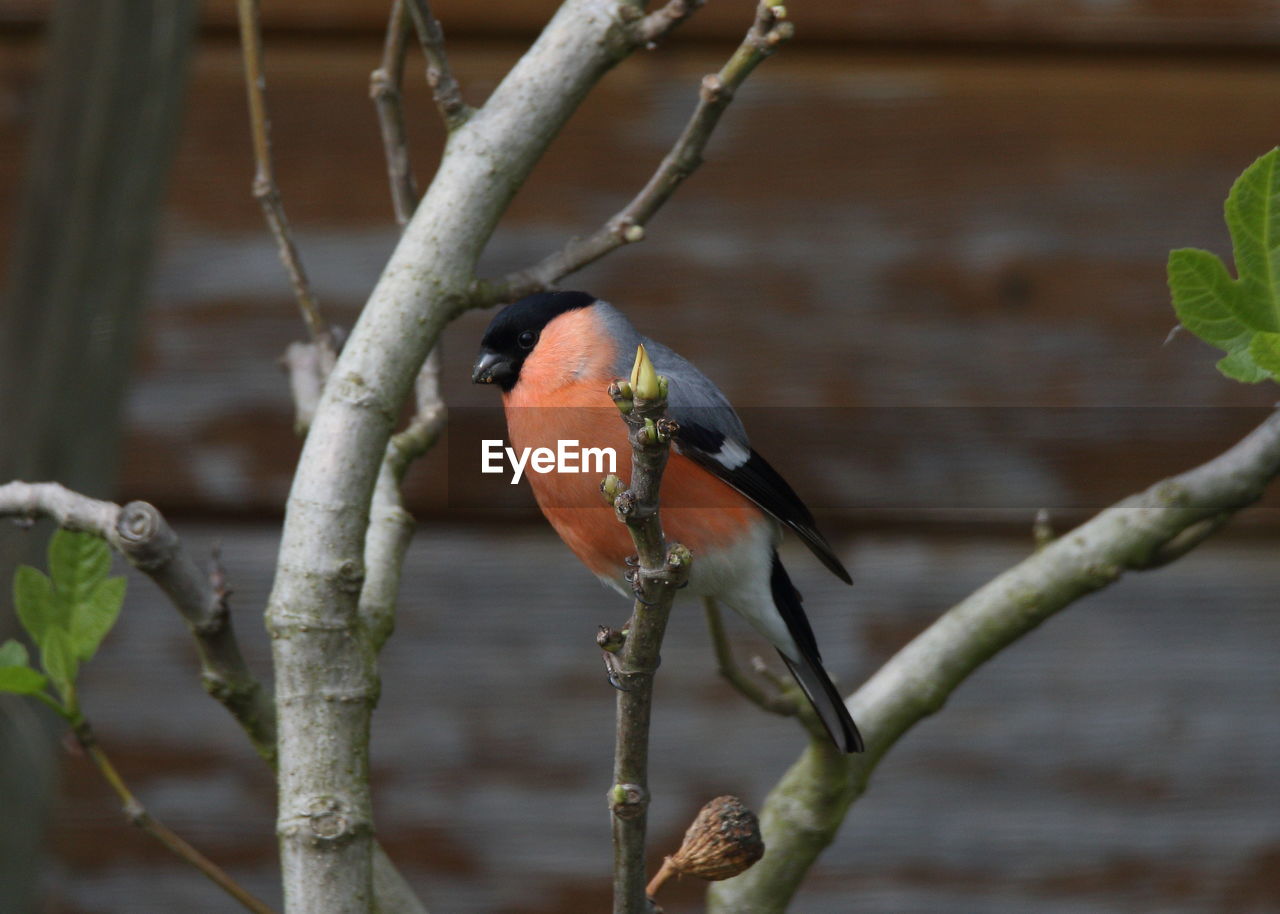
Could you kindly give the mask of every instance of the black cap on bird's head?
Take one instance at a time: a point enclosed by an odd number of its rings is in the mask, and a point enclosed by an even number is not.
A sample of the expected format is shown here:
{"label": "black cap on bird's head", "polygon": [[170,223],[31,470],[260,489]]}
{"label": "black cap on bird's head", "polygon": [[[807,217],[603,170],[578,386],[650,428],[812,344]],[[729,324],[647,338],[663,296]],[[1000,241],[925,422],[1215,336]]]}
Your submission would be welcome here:
{"label": "black cap on bird's head", "polygon": [[569,311],[590,306],[597,301],[596,297],[588,293],[577,291],[555,291],[530,295],[506,307],[493,318],[481,342],[480,352],[473,367],[472,382],[496,384],[505,392],[510,391],[516,383],[525,359],[536,345],[541,331],[556,317]]}

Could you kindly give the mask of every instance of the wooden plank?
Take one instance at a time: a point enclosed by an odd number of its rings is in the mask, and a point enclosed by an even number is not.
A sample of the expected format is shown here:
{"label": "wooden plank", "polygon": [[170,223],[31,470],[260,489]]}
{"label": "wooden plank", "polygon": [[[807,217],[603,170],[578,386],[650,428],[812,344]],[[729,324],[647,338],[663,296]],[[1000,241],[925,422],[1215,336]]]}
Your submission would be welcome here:
{"label": "wooden plank", "polygon": [[[849,41],[872,44],[974,44],[1006,46],[1248,48],[1274,47],[1280,39],[1280,18],[1269,0],[1126,0],[1114,3],[1007,3],[984,0],[959,4],[930,0],[876,0],[872,2],[803,4],[791,8],[803,36],[820,42]],[[557,0],[509,0],[501,4],[477,4],[459,0],[438,0],[434,5],[450,36],[465,38],[536,34],[557,8]],[[384,28],[387,5],[385,0],[276,0],[263,8],[267,28],[349,33]],[[681,30],[688,39],[738,40],[750,20],[752,3],[711,3]],[[49,0],[4,0],[0,5],[0,24],[38,25],[47,14]],[[217,0],[207,5],[206,20],[210,27],[229,28],[235,24],[234,0]]]}
{"label": "wooden plank", "polygon": [[[1029,46],[1115,48],[1134,47],[1263,49],[1280,43],[1280,17],[1272,0],[1119,0],[1103,3],[1076,0],[1060,3],[990,0],[955,3],[942,0],[867,0],[863,2],[796,3],[788,6],[803,38],[817,42],[852,41],[860,44]],[[436,0],[433,4],[449,36],[467,38],[517,35],[526,39],[540,30],[557,8],[559,0],[514,0],[480,4],[463,0]],[[388,0],[274,0],[263,5],[264,22],[269,29],[315,31],[349,35],[354,31],[380,31],[385,25]],[[739,40],[749,23],[754,7],[752,0],[710,3],[682,28],[681,35],[686,39]],[[50,0],[0,0],[0,24],[37,24],[46,15]],[[235,26],[235,0],[211,0],[205,7],[208,26],[223,29]]]}
{"label": "wooden plank", "polygon": [[[1280,710],[1276,543],[1218,540],[1166,569],[1134,576],[1070,609],[985,667],[891,753],[793,907],[814,914],[880,911],[1089,912],[1274,910],[1280,903],[1274,871],[1280,728],[1268,725]],[[373,730],[377,832],[436,911],[561,914],[607,906],[608,822],[600,798],[609,773],[613,700],[593,640],[596,623],[617,623],[625,602],[600,588],[545,528],[526,533],[490,526],[437,528],[411,546],[398,625],[380,664],[384,687]],[[154,588],[131,572],[128,604],[119,626],[84,673],[83,702],[103,743],[147,806],[269,900],[275,900],[272,783],[227,715],[202,692],[188,633]],[[670,852],[699,804],[730,791],[755,807],[803,744],[795,725],[747,706],[716,677],[698,606],[679,603],[666,638],[654,723],[653,857]],[[956,599],[1030,551],[1029,539],[866,537],[838,542],[858,583],[847,589],[802,553],[787,553],[832,670],[847,686],[858,682]],[[126,824],[87,764],[71,759],[64,778],[67,794],[52,840],[56,863],[49,885],[63,914],[180,910],[233,914],[236,907]],[[266,671],[268,645],[260,624],[277,540],[267,526],[195,525],[175,521],[197,552],[220,541],[234,592],[233,609],[251,664]],[[684,879],[665,900],[668,910],[695,910],[702,883]],[[762,649],[733,617],[728,620],[742,658]]]}
{"label": "wooden plank", "polygon": [[[757,444],[832,523],[927,518],[1015,520],[1020,526],[1037,506],[1086,511],[1209,455],[1247,427],[1252,416],[1230,408],[1268,406],[1275,394],[1218,378],[1210,349],[1185,336],[1161,346],[1173,322],[1162,270],[1168,249],[1189,244],[1226,250],[1220,204],[1235,174],[1273,143],[1280,88],[1267,65],[1102,59],[1068,61],[910,56],[861,57],[811,50],[772,59],[742,92],[708,151],[708,162],[652,225],[648,238],[569,281],[615,301],[644,329],[691,357],[747,412]],[[200,55],[170,202],[167,238],[132,400],[122,496],[148,498],[172,509],[277,512],[284,500],[297,451],[278,355],[301,332],[282,272],[248,191],[251,169],[236,48],[214,41]],[[339,322],[349,326],[395,240],[367,78],[378,51],[372,40],[341,45],[277,45],[269,59],[268,83],[283,192],[322,301]],[[514,203],[483,264],[488,274],[522,266],[606,218],[643,182],[688,114],[699,75],[719,64],[719,52],[703,49],[636,60],[612,73],[569,126]],[[476,313],[451,328],[446,345],[446,392],[455,414],[447,445],[411,476],[413,510],[470,514],[512,503],[504,484],[474,472],[493,391],[468,384],[469,363],[489,315]],[[468,96],[480,101],[519,52],[517,44],[462,48],[456,62]],[[408,99],[415,167],[426,181],[442,137],[418,80]],[[0,131],[0,175],[20,145],[22,131]]]}

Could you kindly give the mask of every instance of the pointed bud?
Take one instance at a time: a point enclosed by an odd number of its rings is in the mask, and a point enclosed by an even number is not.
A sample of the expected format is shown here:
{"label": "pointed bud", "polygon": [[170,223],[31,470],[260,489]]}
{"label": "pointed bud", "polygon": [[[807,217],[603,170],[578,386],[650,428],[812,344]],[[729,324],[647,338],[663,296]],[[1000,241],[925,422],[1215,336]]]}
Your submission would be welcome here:
{"label": "pointed bud", "polygon": [[634,395],[637,399],[652,400],[659,396],[659,383],[656,371],[642,343],[637,349],[637,353],[630,380],[631,385]]}

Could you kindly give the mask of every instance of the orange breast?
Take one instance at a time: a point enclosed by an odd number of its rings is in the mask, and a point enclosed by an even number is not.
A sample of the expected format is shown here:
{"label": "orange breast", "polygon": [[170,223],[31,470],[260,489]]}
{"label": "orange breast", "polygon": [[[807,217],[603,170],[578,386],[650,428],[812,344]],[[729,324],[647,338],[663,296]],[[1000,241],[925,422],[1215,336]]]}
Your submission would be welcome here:
{"label": "orange breast", "polygon": [[[555,451],[560,441],[577,441],[580,448],[611,448],[616,456],[617,474],[625,481],[631,476],[630,451],[624,423],[606,392],[612,377],[613,352],[587,346],[585,341],[602,339],[590,323],[595,317],[588,309],[563,315],[546,326],[537,348],[522,368],[520,381],[504,398],[511,447],[517,449],[545,447]],[[600,494],[599,483],[608,470],[578,473],[526,473],[541,510],[564,541],[595,575],[618,576],[624,567],[623,559],[635,552],[629,533]],[[762,514],[749,500],[705,470],[673,451],[664,474],[661,492],[662,520],[667,540],[682,543],[695,553],[728,545],[746,533]]]}

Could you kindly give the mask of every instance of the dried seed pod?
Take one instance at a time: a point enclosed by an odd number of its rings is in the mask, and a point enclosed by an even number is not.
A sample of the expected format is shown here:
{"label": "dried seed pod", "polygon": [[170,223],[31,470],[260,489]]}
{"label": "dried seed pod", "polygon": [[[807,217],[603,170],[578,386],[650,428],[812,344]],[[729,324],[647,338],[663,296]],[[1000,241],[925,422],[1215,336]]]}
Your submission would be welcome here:
{"label": "dried seed pod", "polygon": [[757,818],[737,797],[721,795],[704,805],[687,831],[682,846],[676,854],[666,858],[662,868],[650,885],[648,893],[651,898],[672,873],[686,874],[712,881],[728,879],[745,871],[761,858],[765,851]]}

